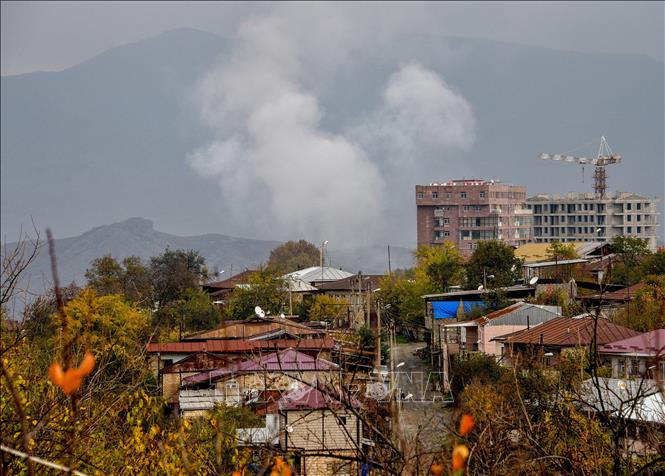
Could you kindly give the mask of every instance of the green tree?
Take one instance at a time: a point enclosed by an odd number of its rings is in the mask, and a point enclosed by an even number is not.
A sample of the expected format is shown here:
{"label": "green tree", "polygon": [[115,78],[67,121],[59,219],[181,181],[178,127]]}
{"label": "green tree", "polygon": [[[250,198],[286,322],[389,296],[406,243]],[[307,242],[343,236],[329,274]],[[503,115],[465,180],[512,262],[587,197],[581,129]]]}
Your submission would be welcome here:
{"label": "green tree", "polygon": [[546,251],[548,258],[552,261],[566,260],[570,260],[580,258],[576,251],[574,243],[562,243],[555,239],[548,247]]}
{"label": "green tree", "polygon": [[612,250],[620,257],[624,265],[631,268],[636,267],[644,256],[651,254],[646,240],[636,237],[619,235],[613,238],[611,246]]}
{"label": "green tree", "polygon": [[[478,245],[466,265],[466,273],[467,277],[466,284],[467,289],[472,289],[477,287],[486,281],[488,287],[500,287],[512,285],[519,275],[521,270],[521,260],[515,256],[513,247],[503,242],[495,240],[479,241]],[[490,279],[489,276],[495,276]]]}
{"label": "green tree", "polygon": [[230,319],[245,319],[254,316],[254,310],[256,306],[260,306],[265,312],[269,312],[273,315],[279,314],[283,310],[287,295],[287,289],[283,280],[264,268],[261,268],[250,275],[245,286],[234,289],[229,299],[224,312],[226,317]]}
{"label": "green tree", "polygon": [[463,259],[456,246],[452,242],[446,241],[441,246],[431,246],[423,245],[419,247],[415,253],[418,263],[416,269],[416,276],[422,279],[424,278],[428,279],[434,289],[441,292],[445,292],[451,283],[460,283],[463,277]]}
{"label": "green tree", "polygon": [[197,252],[193,250],[171,250],[167,248],[163,254],[150,258],[150,268],[151,278],[154,288],[154,297],[161,307],[182,298],[186,292],[199,289],[201,282],[208,276],[204,258]]}
{"label": "green tree", "polygon": [[97,294],[102,295],[121,294],[123,291],[123,279],[124,271],[119,263],[110,254],[96,259],[91,263],[91,267],[84,273],[89,287],[95,290]]}
{"label": "green tree", "polygon": [[289,241],[274,248],[271,252],[267,267],[273,272],[277,274],[284,274],[312,266],[320,265],[320,250],[313,244],[304,240],[296,241]]}
{"label": "green tree", "polygon": [[661,247],[654,253],[644,257],[640,264],[640,270],[641,274],[645,275],[665,275],[665,248]]}
{"label": "green tree", "polygon": [[130,256],[123,259],[122,264],[124,271],[122,280],[123,292],[125,296],[128,300],[137,304],[142,307],[152,306],[153,300],[153,285],[150,270],[142,261],[139,257],[134,256]]}

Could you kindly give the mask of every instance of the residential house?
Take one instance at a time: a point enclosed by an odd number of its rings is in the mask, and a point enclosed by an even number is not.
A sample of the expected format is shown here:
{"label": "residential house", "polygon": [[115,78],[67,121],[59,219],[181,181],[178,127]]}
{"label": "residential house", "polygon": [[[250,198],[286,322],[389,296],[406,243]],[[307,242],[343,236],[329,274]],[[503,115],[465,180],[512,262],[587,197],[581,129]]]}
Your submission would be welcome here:
{"label": "residential house", "polygon": [[[443,331],[441,327],[452,322],[451,319],[462,319],[477,315],[482,315],[487,304],[485,300],[489,295],[490,291],[486,289],[480,290],[467,290],[425,295],[421,296],[424,300],[425,327],[429,332],[428,338],[432,354],[438,353],[441,349],[440,344]],[[499,288],[498,290],[505,294],[507,298],[517,302],[535,294],[535,287],[517,285],[508,287]]]}
{"label": "residential house", "polygon": [[624,305],[634,300],[639,292],[645,285],[644,283],[638,283],[621,289],[580,297],[580,299],[587,308],[594,309],[600,306],[601,312],[605,315],[611,314],[613,312]]}
{"label": "residential house", "polygon": [[462,351],[478,351],[495,356],[498,360],[502,357],[501,348],[493,339],[496,337],[530,328],[561,316],[561,307],[540,305],[523,302],[519,302],[502,309],[488,313],[472,320],[453,323],[444,325],[442,329],[443,333],[440,337],[442,346],[447,346],[448,353],[452,354]]}
{"label": "residential house", "polygon": [[279,443],[282,450],[294,456],[296,474],[312,476],[343,475],[358,474],[359,466],[355,459],[359,456],[362,434],[362,426],[355,410],[360,407],[360,403],[355,400],[343,403],[343,399],[333,395],[316,386],[304,386],[285,395],[277,402],[280,421]]}
{"label": "residential house", "polygon": [[225,280],[210,282],[203,284],[202,288],[216,304],[221,305],[225,304],[230,294],[240,285],[246,284],[251,274],[255,272],[254,270],[246,270]]}
{"label": "residential house", "polygon": [[651,379],[665,380],[665,329],[659,329],[598,346],[598,352],[605,363],[612,367],[612,378],[640,378],[645,377]]}
{"label": "residential house", "polygon": [[379,289],[379,284],[380,280],[385,275],[365,275],[359,273],[341,279],[324,283],[318,284],[317,288],[319,293],[325,294],[344,301],[348,303],[347,309],[344,313],[346,317],[343,322],[338,322],[334,323],[334,327],[347,327],[356,329],[364,325],[375,327],[377,323],[372,318],[376,319],[375,306],[373,306],[373,293]]}
{"label": "residential house", "polygon": [[296,389],[315,382],[339,384],[339,367],[330,361],[300,352],[295,349],[287,349],[282,351],[272,353],[186,377],[182,381],[179,397],[180,412],[184,417],[198,416],[218,403],[237,405],[253,402],[263,403],[261,397],[267,394],[280,394],[291,389]]}
{"label": "residential house", "polygon": [[582,346],[586,347],[591,345],[595,332],[597,345],[601,345],[635,336],[638,332],[610,322],[604,318],[595,319],[587,314],[571,318],[567,317],[558,317],[515,333],[504,336],[498,336],[495,340],[501,342],[503,346],[502,353],[504,362],[513,363],[517,358],[530,357],[536,355],[542,357],[544,365],[551,365],[557,362],[563,353],[575,348]]}

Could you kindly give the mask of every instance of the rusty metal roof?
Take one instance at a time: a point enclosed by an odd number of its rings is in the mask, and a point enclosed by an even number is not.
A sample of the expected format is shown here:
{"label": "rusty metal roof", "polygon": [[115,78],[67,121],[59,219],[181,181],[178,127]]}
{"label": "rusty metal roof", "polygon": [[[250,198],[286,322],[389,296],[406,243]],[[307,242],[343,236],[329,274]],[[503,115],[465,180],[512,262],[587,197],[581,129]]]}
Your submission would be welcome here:
{"label": "rusty metal roof", "polygon": [[305,339],[249,340],[244,339],[230,340],[215,340],[195,341],[189,342],[185,341],[168,343],[151,343],[147,344],[147,352],[152,353],[192,353],[201,352],[224,353],[245,353],[261,351],[276,351],[286,349],[291,347],[302,351],[331,350],[335,347],[333,339],[329,337],[323,338]]}
{"label": "rusty metal roof", "polygon": [[644,287],[645,287],[645,283],[638,283],[616,291],[601,294],[597,294],[588,296],[582,296],[581,299],[586,300],[617,301],[620,302],[626,302],[634,299],[639,291]]}
{"label": "rusty metal roof", "polygon": [[358,284],[358,275],[353,275],[339,280],[318,284],[317,287],[320,291],[346,291],[357,290],[361,287],[364,291],[367,287],[368,282],[373,290],[378,288],[380,279],[384,277],[384,275],[362,275],[361,286]]}
{"label": "rusty metal roof", "polygon": [[296,322],[283,318],[276,317],[274,318],[255,318],[248,320],[227,320],[217,329],[195,333],[183,338],[184,341],[195,340],[224,339],[234,339],[255,338],[263,335],[267,335],[277,330],[283,330],[290,334],[298,336],[310,336],[321,335],[325,333],[323,330],[317,330]]}
{"label": "rusty metal roof", "polygon": [[[580,345],[590,345],[592,341],[594,325],[594,319],[587,317],[574,318],[564,317],[555,318],[537,326],[516,333],[506,338],[504,343],[511,344],[540,344],[553,346],[570,347]],[[635,336],[638,332],[612,323],[600,317],[597,327],[597,344],[603,344]]]}

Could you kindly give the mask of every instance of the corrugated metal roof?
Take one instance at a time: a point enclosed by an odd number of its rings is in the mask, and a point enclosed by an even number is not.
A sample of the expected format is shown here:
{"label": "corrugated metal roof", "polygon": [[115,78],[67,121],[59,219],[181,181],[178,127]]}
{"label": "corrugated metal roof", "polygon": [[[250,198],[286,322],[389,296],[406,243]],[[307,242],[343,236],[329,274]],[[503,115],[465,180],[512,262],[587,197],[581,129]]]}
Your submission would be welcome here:
{"label": "corrugated metal roof", "polygon": [[501,321],[500,325],[527,325],[527,317],[531,325],[539,324],[560,316],[561,316],[561,307],[557,306],[550,306],[533,304],[531,303],[519,302],[502,309],[480,317],[474,320],[480,325],[492,324]]}
{"label": "corrugated metal roof", "polygon": [[[359,287],[358,282],[358,275],[352,275],[352,276],[318,285],[318,289],[322,291],[343,291],[358,290]],[[362,275],[362,289],[366,289],[368,282],[373,290],[378,288],[380,279],[384,277],[384,275]]]}
{"label": "corrugated metal roof", "polygon": [[[300,389],[295,390],[286,394],[279,400],[278,404],[280,410],[305,410],[328,409],[338,409],[343,407],[342,402],[328,394],[323,392],[317,388],[308,385]],[[353,399],[351,403],[356,408],[360,406],[359,401]]]}
{"label": "corrugated metal roof", "polygon": [[200,332],[187,336],[182,340],[232,339],[245,338],[251,338],[262,335],[281,329],[293,335],[302,336],[308,336],[325,334],[323,330],[317,330],[285,318],[275,317],[273,318],[255,318],[248,320],[239,321],[233,320],[227,320],[219,327],[213,330]]}
{"label": "corrugated metal roof", "polygon": [[600,377],[597,385],[592,378],[581,382],[581,398],[584,403],[596,411],[609,411],[612,416],[634,420],[665,424],[665,399],[656,381],[607,378]]}
{"label": "corrugated metal roof", "polygon": [[421,298],[427,299],[431,300],[435,298],[458,298],[466,296],[482,296],[494,291],[500,290],[508,294],[515,293],[531,293],[535,292],[535,288],[529,286],[519,285],[498,288],[491,290],[487,289],[479,290],[466,290],[443,293],[430,294],[422,295]]}
{"label": "corrugated metal roof", "polygon": [[281,372],[326,371],[338,370],[338,366],[332,362],[320,358],[316,358],[298,351],[292,348],[241,362],[221,368],[203,372],[183,379],[182,386],[187,386],[202,382],[209,382],[214,381],[220,378],[243,373],[268,372]]}
{"label": "corrugated metal roof", "polygon": [[637,354],[647,356],[665,355],[665,328],[655,330],[624,339],[599,346],[598,351],[604,354],[628,354],[633,355]]}
{"label": "corrugated metal roof", "polygon": [[334,281],[354,275],[343,270],[325,266],[323,267],[318,266],[314,266],[283,275],[282,279],[290,279],[288,278],[298,279],[308,283],[327,281]]}
{"label": "corrugated metal roof", "polygon": [[216,353],[245,353],[259,351],[279,350],[286,349],[291,347],[299,350],[308,351],[321,350],[319,351],[332,350],[335,346],[333,339],[329,337],[318,339],[299,339],[255,340],[238,339],[236,340],[213,340],[184,342],[162,343],[151,343],[147,344],[147,352],[152,353],[192,353],[205,351]]}
{"label": "corrugated metal roof", "polygon": [[570,259],[568,260],[548,261],[542,262],[523,264],[522,266],[525,268],[537,268],[555,266],[559,266],[586,263],[590,260],[584,259]]}
{"label": "corrugated metal roof", "polygon": [[645,287],[645,283],[638,283],[631,286],[615,291],[607,293],[591,295],[592,296],[583,296],[582,299],[587,300],[617,301],[622,302],[628,301],[634,299],[638,292],[644,287]]}
{"label": "corrugated metal roof", "polygon": [[[590,345],[592,340],[594,324],[594,319],[586,317],[578,318],[558,317],[532,328],[518,332],[506,338],[505,343],[510,344],[538,344],[567,347],[582,345]],[[597,344],[603,344],[638,335],[636,331],[614,324],[602,318],[597,321]]]}

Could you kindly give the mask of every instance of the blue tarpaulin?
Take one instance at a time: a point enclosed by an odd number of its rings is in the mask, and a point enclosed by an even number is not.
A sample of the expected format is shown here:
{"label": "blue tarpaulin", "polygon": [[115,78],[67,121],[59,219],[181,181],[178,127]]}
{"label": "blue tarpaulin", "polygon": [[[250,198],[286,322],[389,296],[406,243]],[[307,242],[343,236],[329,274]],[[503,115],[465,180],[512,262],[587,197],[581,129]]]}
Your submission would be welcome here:
{"label": "blue tarpaulin", "polygon": [[475,308],[485,309],[486,305],[484,301],[462,301],[461,303],[458,301],[431,301],[434,319],[456,318],[460,304],[462,305],[465,313],[470,313]]}

